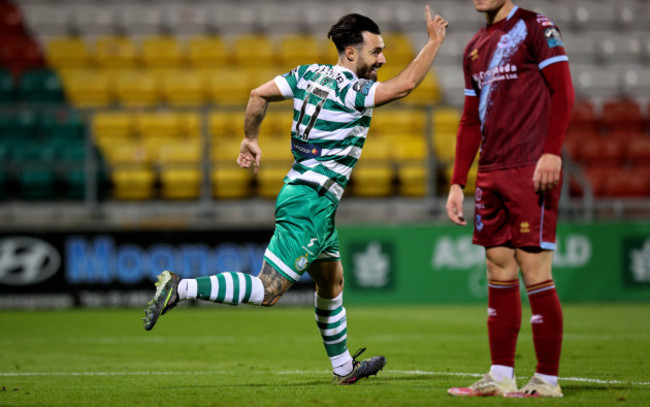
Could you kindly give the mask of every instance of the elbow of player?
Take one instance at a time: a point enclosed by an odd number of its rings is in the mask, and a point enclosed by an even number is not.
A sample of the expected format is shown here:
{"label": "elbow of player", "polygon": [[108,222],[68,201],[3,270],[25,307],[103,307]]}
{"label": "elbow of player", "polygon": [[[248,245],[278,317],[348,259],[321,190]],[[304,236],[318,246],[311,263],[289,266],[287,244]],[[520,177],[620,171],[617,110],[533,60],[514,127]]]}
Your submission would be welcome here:
{"label": "elbow of player", "polygon": [[408,95],[417,87],[417,83],[416,82],[411,80],[407,80],[402,83],[398,92],[400,98],[402,98]]}

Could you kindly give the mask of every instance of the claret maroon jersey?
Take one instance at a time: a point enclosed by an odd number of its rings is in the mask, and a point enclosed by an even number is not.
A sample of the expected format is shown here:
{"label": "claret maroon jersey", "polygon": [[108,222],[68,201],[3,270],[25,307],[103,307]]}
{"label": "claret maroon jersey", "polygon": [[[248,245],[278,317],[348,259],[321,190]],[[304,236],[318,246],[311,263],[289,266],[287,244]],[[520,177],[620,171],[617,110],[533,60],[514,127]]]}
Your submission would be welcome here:
{"label": "claret maroon jersey", "polygon": [[478,96],[482,138],[479,167],[483,172],[534,164],[542,154],[550,120],[550,91],[542,75],[542,70],[551,64],[568,60],[558,28],[546,16],[530,11],[515,7],[505,20],[482,28],[469,42],[464,52],[465,96]]}

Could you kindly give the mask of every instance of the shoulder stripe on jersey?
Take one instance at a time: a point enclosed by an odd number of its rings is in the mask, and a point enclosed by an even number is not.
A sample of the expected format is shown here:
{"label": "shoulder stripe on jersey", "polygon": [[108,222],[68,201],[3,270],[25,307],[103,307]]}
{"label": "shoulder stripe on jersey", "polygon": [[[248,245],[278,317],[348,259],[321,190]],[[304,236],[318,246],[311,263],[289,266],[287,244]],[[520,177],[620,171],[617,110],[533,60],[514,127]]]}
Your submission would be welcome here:
{"label": "shoulder stripe on jersey", "polygon": [[464,89],[464,95],[467,96],[477,96],[476,91],[473,89]]}
{"label": "shoulder stripe on jersey", "polygon": [[538,64],[538,66],[540,70],[554,63],[566,61],[570,61],[567,55],[562,55],[558,56],[552,57],[543,61]]}
{"label": "shoulder stripe on jersey", "polygon": [[510,20],[511,18],[516,12],[519,8],[518,6],[514,6],[513,8],[507,17],[506,21],[507,20]]}

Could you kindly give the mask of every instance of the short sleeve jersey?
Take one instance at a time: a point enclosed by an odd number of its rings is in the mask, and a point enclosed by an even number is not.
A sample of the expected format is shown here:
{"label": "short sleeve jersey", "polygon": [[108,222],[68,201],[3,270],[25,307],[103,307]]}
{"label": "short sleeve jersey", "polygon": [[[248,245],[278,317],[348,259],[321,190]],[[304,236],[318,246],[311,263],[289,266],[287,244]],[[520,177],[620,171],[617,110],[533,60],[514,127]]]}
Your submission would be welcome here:
{"label": "short sleeve jersey", "polygon": [[278,76],[274,79],[282,94],[287,99],[292,98],[294,103],[291,137],[291,147],[295,161],[283,182],[290,184],[303,184],[311,186],[321,193],[338,203],[348,182],[353,168],[360,157],[371,120],[377,83],[371,80],[358,78],[351,70],[338,65],[325,65],[313,64],[300,66],[286,74]]}
{"label": "short sleeve jersey", "polygon": [[547,65],[568,60],[558,27],[545,16],[534,12],[514,7],[506,20],[482,28],[470,41],[465,49],[463,63],[465,79],[465,96],[478,96],[482,138],[479,162],[479,170],[488,171],[534,164],[542,154],[550,119],[550,92],[541,72]]}

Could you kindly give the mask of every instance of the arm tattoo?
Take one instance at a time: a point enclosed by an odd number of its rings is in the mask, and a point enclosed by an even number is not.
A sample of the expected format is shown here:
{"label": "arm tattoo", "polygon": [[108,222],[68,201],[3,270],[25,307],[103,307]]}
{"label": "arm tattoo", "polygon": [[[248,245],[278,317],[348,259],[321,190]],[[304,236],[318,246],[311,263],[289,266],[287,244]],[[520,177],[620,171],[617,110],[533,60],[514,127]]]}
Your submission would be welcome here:
{"label": "arm tattoo", "polygon": [[290,288],[293,283],[281,275],[271,266],[267,263],[263,262],[262,268],[258,277],[262,282],[264,286],[264,299],[262,305],[265,306],[271,306],[275,304],[286,291]]}

